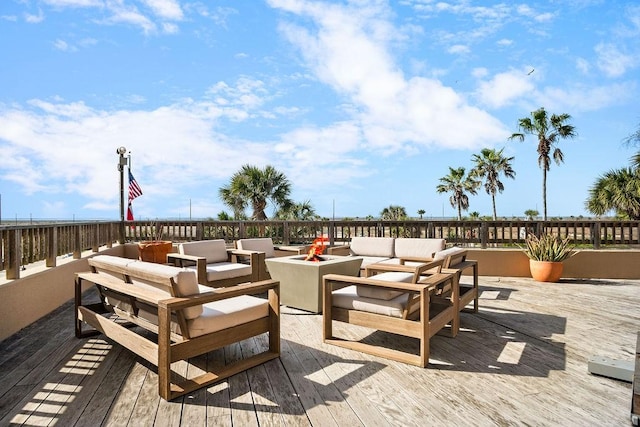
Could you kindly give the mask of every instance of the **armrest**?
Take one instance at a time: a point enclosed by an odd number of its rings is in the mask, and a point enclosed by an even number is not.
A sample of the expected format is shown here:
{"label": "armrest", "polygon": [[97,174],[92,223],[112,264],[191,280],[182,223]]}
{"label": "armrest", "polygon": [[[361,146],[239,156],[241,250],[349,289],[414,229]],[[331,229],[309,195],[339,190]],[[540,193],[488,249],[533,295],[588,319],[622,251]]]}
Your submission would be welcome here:
{"label": "armrest", "polygon": [[417,262],[426,263],[430,262],[434,260],[432,257],[414,257],[410,256],[408,257],[400,257],[399,259],[401,264],[403,264],[408,261],[411,262]]}
{"label": "armrest", "polygon": [[429,270],[437,267],[439,273],[444,260],[436,260],[415,265],[395,264],[377,263],[369,265],[365,267],[365,273],[366,277],[372,277],[375,273],[382,272],[406,272],[414,274],[417,282],[418,277],[424,274]]}
{"label": "armrest", "polygon": [[351,285],[365,285],[375,287],[380,287],[409,292],[419,292],[424,289],[430,287],[431,283],[417,283],[395,282],[379,280],[372,278],[357,277],[353,276],[334,274],[328,274],[323,276],[323,282],[326,287],[331,287],[330,283],[340,283],[344,285],[334,288],[337,289]]}
{"label": "armrest", "polygon": [[260,262],[264,262],[266,256],[265,252],[246,250],[232,249],[234,250],[230,250],[230,254],[235,257],[243,259],[249,259],[250,264],[253,266]]}
{"label": "armrest", "polygon": [[279,252],[285,252],[290,253],[296,255],[304,254],[308,252],[308,245],[305,245],[301,246],[274,246],[274,251]]}
{"label": "armrest", "polygon": [[350,245],[340,245],[338,246],[334,246],[326,248],[326,253],[329,255],[344,255],[342,256],[350,255]]}
{"label": "armrest", "polygon": [[172,262],[173,264],[178,266],[182,266],[183,261],[189,261],[196,264],[201,260],[205,260],[206,263],[206,258],[198,256],[182,254],[178,253],[168,253],[167,258],[168,262]]}

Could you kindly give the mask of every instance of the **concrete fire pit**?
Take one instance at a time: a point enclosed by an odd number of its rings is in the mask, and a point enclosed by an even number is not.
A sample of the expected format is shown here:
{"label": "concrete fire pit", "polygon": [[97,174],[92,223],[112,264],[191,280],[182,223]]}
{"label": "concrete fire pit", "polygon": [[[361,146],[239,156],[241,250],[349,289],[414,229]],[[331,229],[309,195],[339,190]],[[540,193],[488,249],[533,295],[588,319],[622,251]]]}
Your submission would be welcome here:
{"label": "concrete fire pit", "polygon": [[340,274],[354,276],[358,276],[362,259],[358,257],[326,255],[321,255],[323,262],[305,261],[305,255],[296,255],[284,257],[269,258],[265,260],[269,272],[272,278],[280,282],[280,301],[284,305],[316,313],[322,312],[322,295],[321,288],[323,275],[330,274]]}

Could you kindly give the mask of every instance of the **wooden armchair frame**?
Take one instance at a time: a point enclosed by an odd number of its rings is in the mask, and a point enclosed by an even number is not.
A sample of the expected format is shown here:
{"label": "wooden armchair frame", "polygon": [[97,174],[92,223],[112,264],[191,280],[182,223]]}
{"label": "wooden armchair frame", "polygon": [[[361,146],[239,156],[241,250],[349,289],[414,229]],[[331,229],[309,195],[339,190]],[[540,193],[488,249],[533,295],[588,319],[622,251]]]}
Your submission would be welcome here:
{"label": "wooden armchair frame", "polygon": [[176,253],[169,253],[167,256],[167,262],[179,267],[196,266],[197,272],[198,283],[209,286],[216,287],[222,287],[233,286],[241,283],[252,282],[268,279],[263,272],[265,263],[264,262],[265,254],[262,252],[244,251],[235,249],[227,249],[228,258],[228,262],[242,262],[251,266],[251,274],[225,279],[208,280],[207,267],[207,261],[205,257]]}
{"label": "wooden armchair frame", "polygon": [[[140,278],[165,287],[170,294],[168,298],[158,299],[158,293],[132,284],[125,267],[113,269],[122,272],[123,279],[96,271],[77,273],[75,283],[75,330],[78,338],[102,333],[157,367],[159,382],[159,395],[166,400],[171,400],[280,356],[280,328],[279,281],[269,281],[244,284],[187,297],[175,297],[173,280],[147,273]],[[268,292],[268,316],[236,326],[192,338],[189,335],[182,309],[244,295],[262,294]],[[269,347],[265,351],[223,366],[193,378],[186,378],[179,382],[172,382],[171,363],[191,358],[263,333],[269,333]],[[102,295],[117,295],[135,305],[139,304],[157,309],[158,325],[136,315],[137,310],[123,318],[157,334],[157,342],[142,335],[129,328],[130,324],[124,324],[115,321],[113,311],[104,302],[97,304],[83,304],[82,297],[83,281],[95,284]],[[83,322],[92,326],[95,330],[83,331]],[[176,332],[171,323],[178,323],[180,332]]]}
{"label": "wooden armchair frame", "polygon": [[[442,260],[420,265],[420,266],[403,266],[384,264],[375,264],[368,266],[367,273],[394,271],[414,272],[418,278],[415,283],[393,282],[375,279],[375,277],[356,277],[330,274],[323,277],[323,342],[422,367],[427,367],[429,359],[429,344],[430,338],[444,328],[447,324],[451,324],[451,336],[456,337],[458,330],[458,295],[457,276],[452,273],[436,272],[427,276],[420,276],[425,270],[442,267]],[[341,308],[333,306],[333,291],[352,285],[376,287],[409,293],[408,302],[401,318],[352,309]],[[419,355],[381,346],[341,338],[334,335],[333,321],[337,321],[415,338],[419,340]],[[450,297],[440,300],[439,296],[446,287],[450,288]]]}
{"label": "wooden armchair frame", "polygon": [[458,283],[464,270],[471,268],[473,277],[473,283],[471,286],[459,283],[459,307],[460,311],[464,310],[467,305],[473,301],[473,308],[467,311],[478,313],[479,303],[479,292],[478,269],[478,262],[475,260],[467,260],[467,250],[448,256],[444,260],[442,270],[444,272],[452,272],[458,275]]}

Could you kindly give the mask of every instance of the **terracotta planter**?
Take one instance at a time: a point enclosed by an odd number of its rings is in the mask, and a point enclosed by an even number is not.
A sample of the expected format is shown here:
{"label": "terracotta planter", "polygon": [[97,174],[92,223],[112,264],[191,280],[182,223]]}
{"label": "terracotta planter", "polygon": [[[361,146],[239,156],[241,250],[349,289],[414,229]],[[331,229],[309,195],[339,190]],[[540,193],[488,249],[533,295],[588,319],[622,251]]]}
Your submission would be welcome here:
{"label": "terracotta planter", "polygon": [[530,270],[532,278],[537,281],[542,282],[557,282],[560,278],[562,274],[563,270],[563,263],[561,262],[539,261],[530,259]]}
{"label": "terracotta planter", "polygon": [[172,249],[172,241],[144,241],[138,243],[139,255],[139,260],[157,263],[162,263],[162,264],[167,262],[167,255]]}

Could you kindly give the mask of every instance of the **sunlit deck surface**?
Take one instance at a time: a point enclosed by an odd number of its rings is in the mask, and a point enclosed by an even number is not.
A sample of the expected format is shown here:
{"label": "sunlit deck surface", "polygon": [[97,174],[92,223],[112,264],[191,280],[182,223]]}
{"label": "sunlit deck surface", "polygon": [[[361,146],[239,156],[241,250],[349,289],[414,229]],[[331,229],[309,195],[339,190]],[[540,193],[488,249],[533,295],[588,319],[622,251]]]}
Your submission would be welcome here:
{"label": "sunlit deck surface", "polygon": [[[431,360],[426,370],[321,343],[321,316],[282,307],[282,357],[170,403],[158,398],[156,371],[143,360],[101,336],[77,340],[73,333],[73,306],[69,303],[0,344],[0,425],[80,425],[84,426],[219,425],[337,425],[341,426],[426,425],[557,425],[622,426],[630,424],[631,383],[588,374],[587,361],[592,354],[620,360],[633,360],[640,320],[640,280],[567,280],[554,284],[541,284],[528,279],[481,277],[480,313],[462,313],[462,330],[456,338],[438,334],[431,341]],[[256,339],[235,347],[213,352],[180,368],[190,370],[264,346],[266,340]],[[351,327],[347,330],[399,347],[418,348],[413,340]]]}

